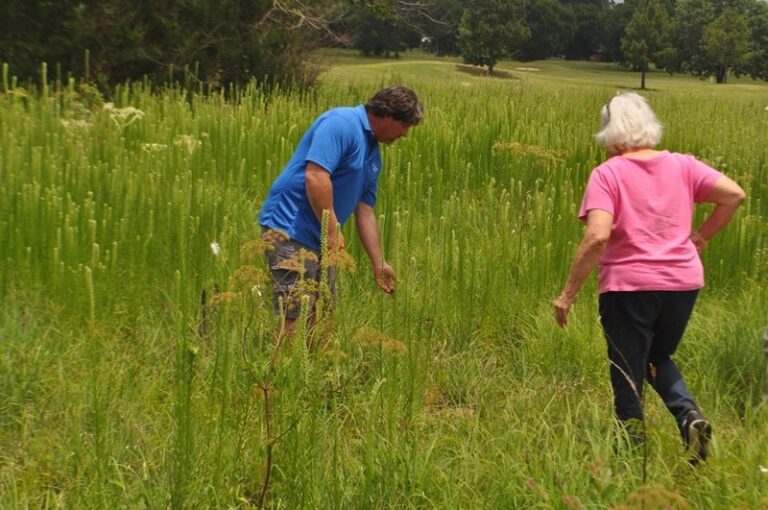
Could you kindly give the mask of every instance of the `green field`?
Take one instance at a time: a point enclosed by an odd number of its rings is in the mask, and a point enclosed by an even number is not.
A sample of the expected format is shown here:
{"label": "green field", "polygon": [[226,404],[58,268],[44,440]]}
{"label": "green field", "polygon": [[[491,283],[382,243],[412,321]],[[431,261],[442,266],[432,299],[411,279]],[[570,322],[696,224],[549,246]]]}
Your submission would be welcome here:
{"label": "green field", "polygon": [[[153,92],[142,83],[120,86],[107,101],[77,82],[21,87],[5,71],[0,96],[0,437],[0,508],[253,508],[259,503],[269,445],[273,463],[265,503],[268,508],[689,508],[768,509],[768,408],[760,402],[765,368],[760,337],[768,314],[768,85],[745,79],[721,86],[690,77],[650,73],[647,96],[665,126],[664,149],[692,153],[736,179],[750,197],[731,224],[703,252],[707,281],[677,358],[689,385],[715,430],[712,458],[696,470],[688,466],[672,418],[652,391],[645,400],[650,448],[643,455],[616,450],[607,360],[596,308],[596,281],[584,287],[566,330],[557,329],[550,308],[564,281],[583,227],[575,217],[588,174],[605,156],[593,140],[600,106],[618,91],[638,87],[639,75],[607,64],[555,61],[499,64],[504,77],[480,77],[453,60],[413,55],[397,60],[364,60],[349,53],[327,52],[317,58],[326,69],[315,91],[264,92],[257,87],[203,95],[176,87]],[[378,292],[351,223],[344,232],[357,271],[341,274],[334,333],[326,347],[310,350],[301,338],[275,352],[265,261],[251,249],[259,234],[255,219],[268,188],[313,117],[332,106],[360,104],[383,84],[413,86],[426,105],[426,120],[399,143],[385,149],[377,208],[386,256],[399,275],[394,297]],[[265,386],[270,396],[269,432],[264,407]],[[221,245],[221,255],[213,256],[211,242]]]}

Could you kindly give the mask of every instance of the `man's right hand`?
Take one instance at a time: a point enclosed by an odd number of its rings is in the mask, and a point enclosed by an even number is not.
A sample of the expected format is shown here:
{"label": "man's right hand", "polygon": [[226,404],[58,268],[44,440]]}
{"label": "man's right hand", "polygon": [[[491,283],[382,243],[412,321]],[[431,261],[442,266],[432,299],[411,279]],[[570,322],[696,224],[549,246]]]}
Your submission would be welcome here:
{"label": "man's right hand", "polygon": [[345,250],[345,242],[343,234],[339,231],[337,232],[329,233],[327,246],[329,251],[338,250],[342,251]]}

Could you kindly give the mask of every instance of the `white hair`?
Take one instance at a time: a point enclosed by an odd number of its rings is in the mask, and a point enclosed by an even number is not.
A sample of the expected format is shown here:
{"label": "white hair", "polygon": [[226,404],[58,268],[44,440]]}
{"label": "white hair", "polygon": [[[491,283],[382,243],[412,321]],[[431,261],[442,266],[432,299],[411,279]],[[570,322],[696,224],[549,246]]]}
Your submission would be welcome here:
{"label": "white hair", "polygon": [[627,92],[618,94],[601,108],[601,123],[602,129],[595,136],[596,140],[604,146],[611,152],[622,153],[632,149],[649,148],[654,147],[661,141],[663,129],[661,124],[645,98],[635,93]]}

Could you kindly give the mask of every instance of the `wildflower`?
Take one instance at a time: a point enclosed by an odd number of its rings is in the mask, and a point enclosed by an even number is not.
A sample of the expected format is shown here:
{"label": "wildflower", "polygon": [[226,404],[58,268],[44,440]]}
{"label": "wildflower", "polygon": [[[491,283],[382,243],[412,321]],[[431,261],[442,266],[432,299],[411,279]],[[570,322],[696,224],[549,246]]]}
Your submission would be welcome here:
{"label": "wildflower", "polygon": [[518,155],[525,156],[533,156],[539,164],[546,164],[547,162],[556,163],[562,163],[566,155],[564,152],[535,145],[527,145],[516,142],[507,142],[496,141],[492,147],[495,152],[511,152]]}
{"label": "wildflower", "polygon": [[[292,297],[298,301],[305,297],[309,299],[319,293],[323,285],[313,279],[302,279],[293,289],[291,298]],[[327,285],[325,285],[326,289]]]}
{"label": "wildflower", "polygon": [[167,148],[167,144],[153,143],[145,143],[141,145],[141,149],[148,153],[152,153],[161,151]]}
{"label": "wildflower", "polygon": [[113,103],[109,102],[104,104],[103,108],[109,115],[112,120],[116,124],[118,128],[123,129],[136,121],[141,119],[145,116],[145,112],[134,107],[130,106],[123,108],[116,108]]}
{"label": "wildflower", "polygon": [[254,259],[263,255],[266,250],[266,244],[264,240],[258,239],[247,241],[241,248],[240,251],[240,257],[242,261],[249,261]]}
{"label": "wildflower", "polygon": [[174,141],[174,145],[183,149],[191,156],[200,146],[203,143],[192,135],[178,135]]}
{"label": "wildflower", "polygon": [[379,348],[383,351],[395,355],[401,355],[407,352],[407,346],[400,340],[388,338],[385,334],[371,327],[364,326],[357,330],[353,336],[352,341],[358,344],[365,349],[375,349]]}
{"label": "wildflower", "polygon": [[401,355],[407,353],[407,348],[405,344],[401,341],[397,340],[384,340],[381,345],[383,350],[390,353],[397,355]]}
{"label": "wildflower", "polygon": [[300,249],[300,250],[292,255],[292,256],[281,261],[276,267],[282,269],[298,273],[303,276],[307,271],[305,263],[308,261],[317,263],[318,259],[316,254],[308,250]]}
{"label": "wildflower", "polygon": [[264,249],[267,251],[274,251],[275,245],[279,242],[289,240],[289,236],[285,233],[281,231],[273,229],[268,229],[270,230],[265,231],[262,237],[264,244]]}
{"label": "wildflower", "polygon": [[354,259],[345,250],[336,249],[328,252],[325,257],[326,262],[329,267],[334,267],[338,270],[348,270],[354,273],[356,266]]}
{"label": "wildflower", "polygon": [[6,92],[11,95],[14,99],[24,99],[28,97],[29,95],[27,91],[22,87],[15,87],[11,89]]}
{"label": "wildflower", "polygon": [[367,326],[363,326],[354,333],[352,340],[364,348],[377,347],[387,340],[386,336],[382,333],[375,329]]}
{"label": "wildflower", "polygon": [[237,294],[232,292],[223,292],[215,294],[211,298],[211,304],[215,306],[219,304],[229,302],[234,300],[237,298]]}
{"label": "wildflower", "polygon": [[759,468],[760,473],[764,474],[768,474],[768,467],[767,467],[760,465]]}
{"label": "wildflower", "polygon": [[220,256],[221,252],[220,245],[215,241],[214,241],[210,243],[210,247],[212,254],[216,257]]}
{"label": "wildflower", "polygon": [[257,285],[255,285],[251,290],[252,293],[256,294],[260,297],[263,295],[261,289],[260,291],[260,287]]}
{"label": "wildflower", "polygon": [[86,129],[90,127],[90,125],[87,121],[83,120],[77,120],[73,119],[71,120],[61,119],[60,122],[66,129],[71,131],[79,129]]}
{"label": "wildflower", "polygon": [[232,275],[229,280],[229,289],[234,292],[249,290],[255,286],[259,286],[265,281],[265,276],[263,271],[251,265],[244,265],[237,269]]}

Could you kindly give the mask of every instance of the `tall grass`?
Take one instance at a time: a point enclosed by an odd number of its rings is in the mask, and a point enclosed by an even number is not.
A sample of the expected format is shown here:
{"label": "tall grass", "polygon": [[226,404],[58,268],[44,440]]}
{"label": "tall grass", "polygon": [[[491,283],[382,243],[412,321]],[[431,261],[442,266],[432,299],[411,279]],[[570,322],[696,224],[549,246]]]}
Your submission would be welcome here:
{"label": "tall grass", "polygon": [[[589,171],[605,157],[592,141],[599,109],[616,88],[582,87],[555,79],[488,80],[459,75],[446,62],[405,64],[352,65],[330,70],[328,81],[311,94],[293,90],[267,92],[254,87],[204,95],[174,87],[152,92],[147,84],[131,83],[114,90],[110,104],[78,80],[23,88],[4,69],[0,109],[0,289],[4,302],[0,324],[0,506],[10,508],[197,508],[248,507],[258,504],[270,440],[273,455],[266,505],[273,508],[586,508],[646,502],[639,459],[615,453],[605,349],[596,315],[594,282],[584,288],[567,331],[556,330],[549,305],[564,278],[582,228],[575,216]],[[763,279],[768,272],[766,113],[758,95],[735,84],[728,95],[695,85],[650,93],[650,100],[667,128],[663,148],[696,154],[742,183],[750,198],[730,227],[710,244],[703,256],[708,280],[678,357],[691,387],[716,428],[712,462],[695,472],[689,471],[671,420],[654,396],[647,399],[651,455],[648,476],[653,496],[697,508],[755,508],[766,504],[768,490],[758,466],[768,464],[765,409],[758,404],[763,371],[760,336],[768,307]],[[300,340],[275,348],[269,291],[262,276],[236,290],[231,276],[242,266],[241,247],[259,235],[255,217],[268,188],[313,118],[328,107],[363,102],[380,84],[411,83],[427,105],[427,118],[407,139],[385,149],[377,210],[386,256],[398,272],[398,287],[392,298],[377,291],[353,228],[344,230],[358,271],[341,275],[333,339],[327,349],[312,351]],[[266,433],[264,381],[272,388],[272,434]],[[274,358],[274,378],[265,376]]]}

